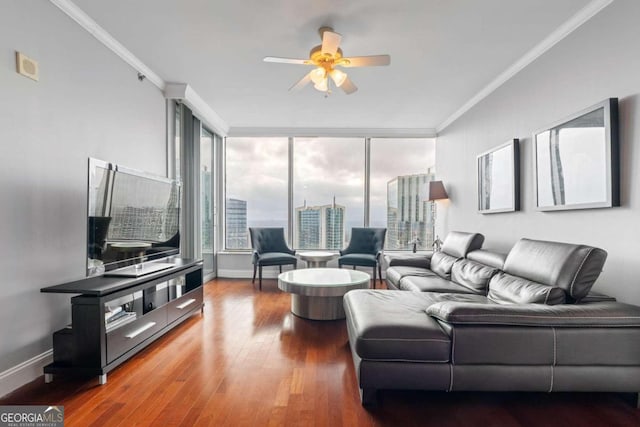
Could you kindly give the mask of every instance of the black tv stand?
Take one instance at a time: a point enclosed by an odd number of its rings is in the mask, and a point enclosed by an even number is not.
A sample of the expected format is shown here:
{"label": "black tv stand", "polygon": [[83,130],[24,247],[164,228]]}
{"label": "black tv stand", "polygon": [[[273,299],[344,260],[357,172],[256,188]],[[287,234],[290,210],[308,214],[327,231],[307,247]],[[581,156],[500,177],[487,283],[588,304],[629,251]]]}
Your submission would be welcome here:
{"label": "black tv stand", "polygon": [[44,367],[45,382],[52,382],[54,374],[67,374],[97,376],[100,384],[107,383],[107,374],[193,314],[203,310],[202,261],[178,258],[167,261],[174,266],[138,277],[116,277],[98,276],[40,289],[45,293],[66,293],[81,294],[71,298],[72,312],[72,325],[53,333],[53,363]]}

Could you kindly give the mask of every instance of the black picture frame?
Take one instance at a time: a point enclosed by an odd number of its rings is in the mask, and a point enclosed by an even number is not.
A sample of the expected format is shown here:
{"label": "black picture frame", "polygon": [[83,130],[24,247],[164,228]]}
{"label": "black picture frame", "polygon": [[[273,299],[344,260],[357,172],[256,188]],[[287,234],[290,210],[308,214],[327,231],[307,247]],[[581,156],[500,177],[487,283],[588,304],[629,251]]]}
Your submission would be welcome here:
{"label": "black picture frame", "polygon": [[505,143],[477,155],[476,165],[477,187],[477,202],[478,212],[484,214],[520,211],[520,158],[519,139],[515,138]]}
{"label": "black picture frame", "polygon": [[548,211],[604,208],[620,206],[620,177],[618,103],[618,98],[609,98],[576,113],[533,133],[533,152],[535,183],[534,194],[537,211]]}

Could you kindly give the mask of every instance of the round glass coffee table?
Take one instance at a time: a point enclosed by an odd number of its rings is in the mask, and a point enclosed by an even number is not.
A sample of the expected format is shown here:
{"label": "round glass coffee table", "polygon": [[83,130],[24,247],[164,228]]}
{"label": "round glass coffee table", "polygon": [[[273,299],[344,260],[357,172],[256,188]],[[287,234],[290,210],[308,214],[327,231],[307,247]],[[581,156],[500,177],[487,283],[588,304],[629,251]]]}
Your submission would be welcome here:
{"label": "round glass coffee table", "polygon": [[308,268],[318,268],[327,266],[327,262],[337,257],[336,253],[325,251],[302,251],[297,253],[300,259],[306,262]]}
{"label": "round glass coffee table", "polygon": [[353,289],[369,289],[370,278],[369,274],[355,270],[328,268],[310,268],[289,271],[282,273],[278,276],[278,288],[283,291],[291,293],[291,312],[297,316],[308,319],[317,320],[334,320],[346,318],[343,306],[343,295]]}

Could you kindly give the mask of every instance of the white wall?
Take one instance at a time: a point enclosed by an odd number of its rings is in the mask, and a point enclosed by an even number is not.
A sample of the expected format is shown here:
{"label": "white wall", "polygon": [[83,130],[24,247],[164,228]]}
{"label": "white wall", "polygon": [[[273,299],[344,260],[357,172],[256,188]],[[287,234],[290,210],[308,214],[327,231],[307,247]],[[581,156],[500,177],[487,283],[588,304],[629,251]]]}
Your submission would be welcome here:
{"label": "white wall", "polygon": [[[0,373],[53,347],[50,333],[70,322],[70,297],[39,293],[39,288],[83,277],[85,270],[86,244],[86,202],[88,157],[94,157],[158,174],[166,174],[165,121],[165,103],[161,92],[148,82],[138,82],[137,73],[50,3],[46,1],[4,0],[0,17],[0,205]],[[25,53],[40,63],[40,81],[36,82],[15,73],[15,50]]]}
{"label": "white wall", "polygon": [[[485,247],[506,251],[521,237],[589,244],[608,250],[609,257],[595,289],[613,295],[625,302],[640,303],[640,259],[638,253],[640,234],[640,152],[637,147],[640,134],[640,58],[638,43],[640,39],[640,3],[636,0],[617,0],[505,84],[441,133],[437,142],[437,169],[439,177],[444,181],[450,196],[450,201],[439,205],[438,232],[443,235],[450,230],[478,231],[486,235]],[[617,208],[555,212],[535,212],[532,148],[532,132],[609,97],[618,97],[620,101],[621,147],[621,184],[622,206]],[[522,210],[516,213],[481,215],[477,213],[476,196],[475,161],[478,154],[513,138],[521,138],[521,168]]]}

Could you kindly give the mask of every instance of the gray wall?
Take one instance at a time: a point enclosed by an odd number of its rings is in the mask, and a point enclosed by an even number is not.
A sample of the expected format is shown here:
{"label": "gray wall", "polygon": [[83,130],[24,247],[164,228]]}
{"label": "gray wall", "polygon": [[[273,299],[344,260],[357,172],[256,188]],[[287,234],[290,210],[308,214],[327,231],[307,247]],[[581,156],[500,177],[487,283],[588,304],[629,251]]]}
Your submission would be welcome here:
{"label": "gray wall", "polygon": [[[437,170],[440,178],[444,181],[450,196],[450,202],[439,203],[438,230],[441,236],[450,230],[478,231],[486,236],[485,247],[507,251],[520,237],[526,237],[588,244],[604,248],[610,253],[604,271],[594,288],[615,296],[624,301],[640,304],[640,259],[638,255],[640,236],[640,151],[637,147],[640,134],[640,58],[638,43],[640,39],[640,3],[636,0],[617,0],[522,71],[441,133],[437,142]],[[621,173],[622,207],[616,208],[542,213],[535,211],[531,132],[609,97],[620,98],[621,126]],[[513,138],[521,138],[522,212],[485,215],[477,214],[475,164],[477,154]]]}
{"label": "gray wall", "polygon": [[[70,19],[47,1],[3,0],[0,16],[0,138],[2,145],[0,169],[0,372],[52,348],[51,333],[70,322],[70,297],[40,294],[39,288],[84,277],[86,256],[86,201],[88,156],[159,174],[166,173],[165,124],[165,103],[161,92],[149,83],[137,81],[137,73]],[[15,73],[15,50],[22,52],[38,61],[40,66],[40,82],[35,82]]]}

